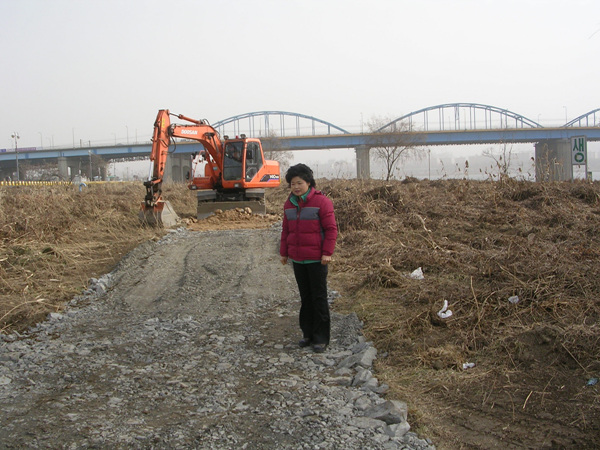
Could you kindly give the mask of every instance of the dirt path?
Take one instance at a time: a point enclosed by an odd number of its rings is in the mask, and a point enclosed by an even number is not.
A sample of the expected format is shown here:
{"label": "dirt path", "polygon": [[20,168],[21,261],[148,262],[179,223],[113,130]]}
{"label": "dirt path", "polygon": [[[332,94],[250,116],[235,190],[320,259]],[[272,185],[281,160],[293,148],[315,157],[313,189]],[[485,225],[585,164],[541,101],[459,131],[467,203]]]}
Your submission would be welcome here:
{"label": "dirt path", "polygon": [[360,324],[355,316],[333,315],[333,343],[325,354],[319,355],[297,347],[297,294],[291,268],[280,266],[277,249],[279,229],[192,232],[180,229],[156,243],[146,243],[127,256],[111,274],[93,285],[94,291],[74,300],[64,314],[56,314],[24,336],[10,335],[0,345],[0,448],[345,448],[432,448],[407,430],[405,419],[393,422],[377,415],[375,410],[385,402],[379,392],[384,391],[362,361],[375,350],[360,338]]}

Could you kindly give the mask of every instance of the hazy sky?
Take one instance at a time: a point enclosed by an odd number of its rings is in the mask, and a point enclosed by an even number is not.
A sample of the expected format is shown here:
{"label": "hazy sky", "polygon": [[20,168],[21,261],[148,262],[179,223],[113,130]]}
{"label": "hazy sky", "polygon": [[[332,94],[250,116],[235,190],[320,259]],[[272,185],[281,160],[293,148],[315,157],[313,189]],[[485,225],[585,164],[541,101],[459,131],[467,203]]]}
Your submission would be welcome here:
{"label": "hazy sky", "polygon": [[361,117],[366,122],[375,116],[396,117],[429,106],[453,102],[481,103],[509,109],[546,125],[558,125],[600,106],[600,0],[368,0],[254,0],[169,0],[0,0],[0,58],[3,62],[1,85],[0,148],[13,148],[12,131],[20,133],[19,147],[79,144],[80,140],[96,142],[150,137],[157,110],[167,108],[174,112],[214,122],[238,114],[262,110],[283,110],[315,116],[352,131],[360,131]]}

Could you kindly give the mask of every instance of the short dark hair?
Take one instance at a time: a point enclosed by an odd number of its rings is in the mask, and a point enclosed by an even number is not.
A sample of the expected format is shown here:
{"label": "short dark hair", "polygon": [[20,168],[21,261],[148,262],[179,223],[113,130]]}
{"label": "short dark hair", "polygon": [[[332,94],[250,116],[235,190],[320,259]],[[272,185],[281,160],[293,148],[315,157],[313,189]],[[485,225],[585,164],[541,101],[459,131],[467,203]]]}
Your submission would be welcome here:
{"label": "short dark hair", "polygon": [[290,167],[287,171],[285,177],[286,182],[290,185],[293,177],[299,177],[303,180],[309,184],[309,187],[315,187],[316,185],[314,177],[313,172],[307,165],[301,163]]}

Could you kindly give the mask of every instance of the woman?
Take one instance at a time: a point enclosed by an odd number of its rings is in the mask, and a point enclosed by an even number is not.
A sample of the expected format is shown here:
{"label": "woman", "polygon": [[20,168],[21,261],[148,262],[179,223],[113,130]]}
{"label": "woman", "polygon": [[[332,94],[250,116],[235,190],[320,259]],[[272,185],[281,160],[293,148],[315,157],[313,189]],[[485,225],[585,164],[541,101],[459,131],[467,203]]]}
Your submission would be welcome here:
{"label": "woman", "polygon": [[332,201],[321,192],[317,190],[312,170],[304,164],[297,164],[288,169],[285,178],[291,190],[290,195],[285,203],[280,249],[281,261],[284,265],[291,259],[301,298],[299,321],[303,336],[299,343],[300,348],[312,345],[313,350],[318,353],[324,352],[330,340],[330,317],[327,296],[327,280],[328,266],[334,251],[337,235],[337,228]]}

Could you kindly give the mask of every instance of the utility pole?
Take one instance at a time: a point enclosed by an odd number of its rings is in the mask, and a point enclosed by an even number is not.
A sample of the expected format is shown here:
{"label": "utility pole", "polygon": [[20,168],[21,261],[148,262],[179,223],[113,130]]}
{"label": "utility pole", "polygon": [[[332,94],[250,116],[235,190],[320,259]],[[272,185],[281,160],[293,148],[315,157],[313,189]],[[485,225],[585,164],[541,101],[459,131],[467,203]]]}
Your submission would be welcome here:
{"label": "utility pole", "polygon": [[431,150],[432,149],[428,148],[428,179],[431,180]]}
{"label": "utility pole", "polygon": [[10,136],[14,139],[15,145],[16,167],[17,181],[20,181],[19,169],[18,152],[18,144],[17,140],[21,138],[17,132],[12,132],[14,133]]}
{"label": "utility pole", "polygon": [[91,181],[93,180],[92,167],[92,151],[90,150],[88,150],[89,158],[89,169],[90,173],[89,177],[89,181]]}

